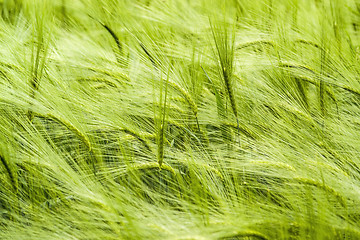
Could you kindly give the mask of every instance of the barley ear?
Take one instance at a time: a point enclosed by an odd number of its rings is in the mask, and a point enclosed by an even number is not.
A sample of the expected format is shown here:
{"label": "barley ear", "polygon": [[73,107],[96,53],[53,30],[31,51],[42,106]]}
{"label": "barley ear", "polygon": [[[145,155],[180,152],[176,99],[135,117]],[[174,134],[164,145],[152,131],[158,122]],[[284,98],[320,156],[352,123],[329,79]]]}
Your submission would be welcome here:
{"label": "barley ear", "polygon": [[[321,70],[319,86],[319,100],[321,113],[323,117],[325,117],[326,111],[326,100],[325,96],[326,90],[326,85],[324,81],[322,81],[322,79],[325,74],[326,59],[327,55],[325,50],[323,46],[321,49]],[[323,41],[323,45],[325,44]],[[324,39],[323,40],[324,42]]]}
{"label": "barley ear", "polygon": [[[278,67],[293,69],[305,70],[313,74],[317,77],[319,76],[319,73],[309,67],[304,65],[300,65],[291,63],[280,62]],[[349,86],[337,83],[329,82],[326,81],[320,78],[319,81],[323,81],[326,85],[332,86],[336,88],[340,88],[351,93],[355,95],[360,96],[360,91]],[[319,85],[319,83],[317,81],[305,76],[300,76],[299,79],[303,81],[308,82],[314,85]],[[327,75],[325,76],[330,78],[332,76]],[[333,78],[333,80],[337,80],[335,79]]]}
{"label": "barley ear", "polygon": [[155,60],[152,56],[148,51],[144,45],[140,42],[139,43],[140,46],[148,57],[152,64],[155,70],[158,70],[158,65]]}
{"label": "barley ear", "polygon": [[319,86],[319,101],[321,113],[323,117],[326,115],[326,103],[325,98],[326,86],[324,82],[322,81],[320,81]]}
{"label": "barley ear", "polygon": [[123,130],[123,132],[132,136],[142,143],[146,149],[150,152],[152,152],[152,150],[148,143],[144,137],[137,133],[131,130],[127,129],[123,128],[125,129],[121,129],[122,132]]}
{"label": "barley ear", "polygon": [[163,124],[161,124],[158,135],[158,150],[157,157],[159,166],[161,167],[162,163],[163,163],[164,153],[164,129]]}
{"label": "barley ear", "polygon": [[225,116],[225,105],[223,100],[218,90],[213,82],[203,67],[201,65],[201,67],[205,74],[211,85],[216,98],[217,108],[218,115],[220,119],[223,119]]}
{"label": "barley ear", "polygon": [[321,46],[316,43],[303,39],[296,39],[295,41],[296,43],[300,43],[315,47],[316,48],[321,49]]}
{"label": "barley ear", "polygon": [[154,162],[149,162],[151,163],[136,164],[129,167],[128,170],[129,172],[133,171],[150,170],[156,170],[160,169],[161,170],[165,170],[173,174],[174,175],[176,175],[176,173],[174,169],[171,166],[164,164],[163,163],[160,167],[158,163]]}
{"label": "barley ear", "polygon": [[95,163],[98,161],[97,156],[96,158],[97,154],[94,151],[90,142],[87,136],[84,134],[72,124],[58,116],[56,116],[51,113],[50,113],[46,115],[39,115],[39,116],[52,119],[57,122],[61,124],[76,135],[87,148],[92,158],[92,165],[94,172],[95,176],[96,175],[96,171],[97,172]]}
{"label": "barley ear", "polygon": [[[36,30],[35,28],[36,37],[31,56],[31,60],[30,79],[29,84],[30,82],[30,92],[29,97],[34,100],[36,94],[39,89],[41,79],[44,72],[47,52],[49,46],[44,44],[44,28],[43,24],[42,19],[36,19]],[[31,122],[34,116],[34,114],[30,108],[27,112],[27,116],[30,122]]]}
{"label": "barley ear", "polygon": [[49,118],[50,118],[61,124],[76,135],[84,144],[87,147],[90,152],[92,151],[92,147],[90,142],[86,135],[85,135],[78,129],[77,129],[74,125],[58,116],[54,115],[51,113],[50,113],[45,116]]}
{"label": "barley ear", "polygon": [[119,57],[122,53],[122,46],[120,41],[117,35],[110,27],[99,20],[89,15],[88,16],[99,23],[102,27],[106,29],[106,30],[111,36],[114,40],[118,49],[118,50],[117,54],[115,51],[115,53],[118,63],[120,63],[120,59]]}
{"label": "barley ear", "polygon": [[13,171],[12,171],[10,166],[4,155],[0,152],[0,161],[5,168],[14,191],[16,192],[17,190],[17,179],[14,175]]}
{"label": "barley ear", "polygon": [[176,83],[171,81],[168,81],[168,84],[181,94],[185,99],[194,115],[197,125],[199,131],[200,131],[200,127],[198,119],[198,108],[196,104],[192,98],[188,93],[187,91],[186,91]]}
{"label": "barley ear", "polygon": [[295,82],[297,87],[298,92],[299,92],[301,99],[302,102],[307,110],[309,110],[309,104],[308,100],[306,84],[308,83],[302,81],[301,79],[297,78],[295,78]]}
{"label": "barley ear", "polygon": [[[88,138],[85,134],[84,134],[72,124],[69,122],[63,119],[62,118],[51,113],[47,114],[33,113],[38,117],[47,119],[51,119],[58,123],[62,125],[77,136],[81,142],[85,145],[92,157],[94,157],[96,160],[96,155]],[[95,166],[93,161],[93,166],[95,171]]]}
{"label": "barley ear", "polygon": [[[157,157],[159,166],[161,167],[163,163],[164,155],[164,130],[166,122],[166,111],[167,107],[166,105],[167,101],[167,97],[169,80],[170,71],[170,67],[169,67],[165,84],[165,92],[163,109],[160,109],[160,117],[162,114],[162,119],[160,124],[160,128],[158,134],[158,152]],[[160,100],[161,102],[161,97]]]}
{"label": "barley ear", "polygon": [[316,187],[325,191],[329,193],[335,197],[341,205],[345,207],[346,206],[346,202],[344,198],[336,191],[334,189],[323,183],[320,183],[314,180],[300,177],[297,177],[293,179],[295,180],[295,181],[302,184]]}
{"label": "barley ear", "polygon": [[257,45],[267,45],[273,47],[275,47],[275,43],[273,41],[267,40],[256,40],[258,41],[254,41],[242,43],[242,44],[236,47],[236,50],[238,50],[249,47]]}
{"label": "barley ear", "polygon": [[247,230],[243,231],[235,232],[231,234],[221,238],[219,238],[224,240],[227,239],[246,239],[244,238],[248,239],[252,239],[254,238],[264,240],[268,240],[269,238],[261,233],[254,231],[250,230]]}
{"label": "barley ear", "polygon": [[107,25],[102,23],[102,26],[107,30],[114,40],[117,46],[119,53],[120,56],[122,53],[122,48],[121,43],[118,37],[114,31],[108,26]]}
{"label": "barley ear", "polygon": [[107,85],[112,87],[117,88],[119,87],[116,83],[108,79],[99,77],[90,77],[88,78],[78,78],[77,81],[85,81],[94,82],[103,83]]}
{"label": "barley ear", "polygon": [[233,75],[234,53],[235,32],[234,29],[229,37],[227,26],[224,26],[222,30],[221,27],[216,27],[211,24],[211,28],[218,56],[222,77],[224,81],[225,88],[230,102],[233,113],[236,119],[238,119],[238,115],[236,102],[234,94],[233,85]]}

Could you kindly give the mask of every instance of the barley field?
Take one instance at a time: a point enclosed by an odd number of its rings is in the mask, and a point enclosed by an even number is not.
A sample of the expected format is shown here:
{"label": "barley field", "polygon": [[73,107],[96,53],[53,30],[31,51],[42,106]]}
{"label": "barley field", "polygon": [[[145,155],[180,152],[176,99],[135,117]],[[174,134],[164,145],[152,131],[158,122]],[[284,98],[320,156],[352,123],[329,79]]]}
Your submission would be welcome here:
{"label": "barley field", "polygon": [[103,0],[0,0],[0,239],[63,239],[67,240],[126,239],[230,240],[313,239],[360,239],[360,1],[352,0]]}

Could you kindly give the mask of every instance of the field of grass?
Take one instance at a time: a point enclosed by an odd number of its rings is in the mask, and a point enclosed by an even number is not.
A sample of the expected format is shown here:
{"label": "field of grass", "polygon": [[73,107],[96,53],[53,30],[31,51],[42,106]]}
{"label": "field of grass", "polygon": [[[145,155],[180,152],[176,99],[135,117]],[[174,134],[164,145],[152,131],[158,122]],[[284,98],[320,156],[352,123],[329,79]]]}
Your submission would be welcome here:
{"label": "field of grass", "polygon": [[0,0],[0,239],[82,239],[202,239],[206,240],[325,239],[360,239],[360,2],[356,0],[139,0]]}

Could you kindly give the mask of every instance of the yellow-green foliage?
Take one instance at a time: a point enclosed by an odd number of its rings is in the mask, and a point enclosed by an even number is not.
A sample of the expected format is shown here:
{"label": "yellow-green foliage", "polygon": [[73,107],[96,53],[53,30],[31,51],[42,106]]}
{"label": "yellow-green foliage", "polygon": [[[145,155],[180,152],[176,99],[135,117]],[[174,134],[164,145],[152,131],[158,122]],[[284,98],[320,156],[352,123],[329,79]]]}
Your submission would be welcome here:
{"label": "yellow-green foliage", "polygon": [[252,0],[195,0],[108,0],[2,0],[0,4],[0,239],[211,239],[215,240],[246,239],[360,239],[360,128],[359,85],[360,7],[354,0]]}

